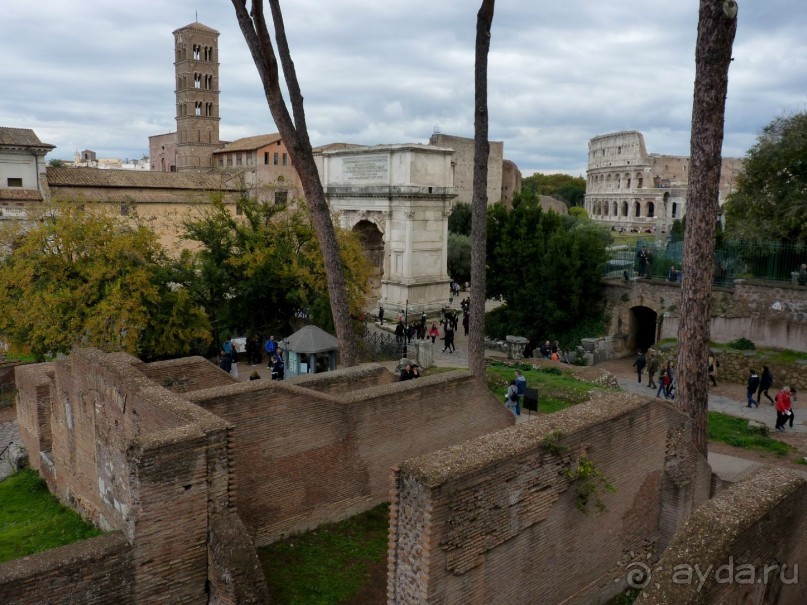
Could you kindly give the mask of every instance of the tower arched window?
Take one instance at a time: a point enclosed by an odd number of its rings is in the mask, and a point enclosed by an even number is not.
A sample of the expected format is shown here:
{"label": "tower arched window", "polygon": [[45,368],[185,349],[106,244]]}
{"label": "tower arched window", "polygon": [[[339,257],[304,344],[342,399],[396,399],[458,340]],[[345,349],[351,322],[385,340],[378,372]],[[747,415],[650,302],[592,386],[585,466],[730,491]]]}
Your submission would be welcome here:
{"label": "tower arched window", "polygon": [[193,59],[196,60],[200,60],[201,58],[201,49],[200,45],[193,45]]}
{"label": "tower arched window", "polygon": [[195,72],[194,77],[194,88],[199,89],[201,89],[201,74]]}
{"label": "tower arched window", "polygon": [[199,117],[200,116],[202,115],[202,102],[198,101],[195,104],[195,116]]}

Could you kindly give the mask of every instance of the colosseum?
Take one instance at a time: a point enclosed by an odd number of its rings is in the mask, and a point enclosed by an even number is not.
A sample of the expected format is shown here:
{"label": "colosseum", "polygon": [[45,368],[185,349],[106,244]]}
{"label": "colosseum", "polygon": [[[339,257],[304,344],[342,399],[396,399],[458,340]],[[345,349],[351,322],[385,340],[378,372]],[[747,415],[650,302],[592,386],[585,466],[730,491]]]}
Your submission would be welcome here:
{"label": "colosseum", "polygon": [[[639,131],[623,131],[598,136],[591,139],[589,145],[585,208],[592,219],[615,229],[649,233],[667,233],[674,220],[685,216],[689,163],[689,156],[661,155],[647,152],[643,136]],[[734,181],[741,170],[742,158],[722,158],[719,201],[721,207],[732,190]]]}

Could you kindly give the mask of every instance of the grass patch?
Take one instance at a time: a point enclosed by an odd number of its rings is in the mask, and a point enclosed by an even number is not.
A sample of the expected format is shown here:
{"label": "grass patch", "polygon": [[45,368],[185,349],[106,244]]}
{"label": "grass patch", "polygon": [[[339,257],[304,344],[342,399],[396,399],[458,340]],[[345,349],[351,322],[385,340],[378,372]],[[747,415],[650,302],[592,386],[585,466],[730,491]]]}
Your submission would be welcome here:
{"label": "grass patch", "polygon": [[388,531],[388,504],[383,504],[371,510],[341,522],[321,526],[315,530],[294,536],[267,547],[258,549],[269,591],[271,602],[283,605],[336,605],[346,599],[353,597],[369,581],[372,567],[380,564],[385,578]]}
{"label": "grass patch", "polygon": [[65,507],[49,492],[45,483],[34,470],[22,470],[10,476],[0,483],[0,563],[99,535],[100,531],[86,522],[75,512]]}
{"label": "grass patch", "polygon": [[797,450],[788,444],[764,435],[760,432],[748,428],[748,420],[717,412],[708,412],[708,439],[714,441],[725,443],[734,447],[769,452],[784,456],[793,453]]}
{"label": "grass patch", "polygon": [[533,368],[526,364],[511,366],[493,361],[486,369],[488,388],[502,403],[509,383],[515,378],[514,370],[519,369],[527,380],[527,386],[531,388],[537,388],[540,396],[538,408],[540,413],[549,414],[578,404],[587,401],[592,390],[611,390],[606,387],[577,379],[561,369],[553,367],[543,368]]}

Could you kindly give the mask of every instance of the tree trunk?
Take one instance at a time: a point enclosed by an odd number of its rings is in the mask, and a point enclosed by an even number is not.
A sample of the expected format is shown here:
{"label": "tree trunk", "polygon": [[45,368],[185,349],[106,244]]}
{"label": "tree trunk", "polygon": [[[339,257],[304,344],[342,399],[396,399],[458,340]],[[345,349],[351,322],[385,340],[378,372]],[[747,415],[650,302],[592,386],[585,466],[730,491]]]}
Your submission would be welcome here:
{"label": "tree trunk", "polygon": [[676,400],[678,407],[689,414],[693,422],[693,440],[701,454],[707,455],[708,364],[710,327],[710,306],[715,248],[715,228],[718,212],[719,186],[726,96],[733,39],[735,35],[737,6],[734,0],[700,0],[700,7],[696,54],[696,72],[692,119],[690,165],[687,202],[680,317],[678,336],[679,345]]}
{"label": "tree trunk", "polygon": [[482,0],[482,4],[477,16],[477,26],[475,50],[475,142],[472,209],[471,249],[471,284],[468,353],[469,367],[471,373],[481,380],[485,380],[484,335],[486,283],[487,180],[489,152],[487,90],[487,68],[491,26],[493,17],[495,0]]}
{"label": "tree trunk", "polygon": [[293,121],[283,97],[279,81],[279,67],[263,12],[263,0],[253,0],[251,13],[246,10],[246,0],[232,0],[239,24],[260,75],[268,104],[273,118],[299,176],[323,257],[332,314],[339,344],[342,363],[347,366],[357,365],[358,358],[342,264],[337,240],[329,209],[315,163],[306,125],[302,96],[286,38],[283,20],[278,0],[268,0],[272,13],[272,18],[278,50],[294,116]]}

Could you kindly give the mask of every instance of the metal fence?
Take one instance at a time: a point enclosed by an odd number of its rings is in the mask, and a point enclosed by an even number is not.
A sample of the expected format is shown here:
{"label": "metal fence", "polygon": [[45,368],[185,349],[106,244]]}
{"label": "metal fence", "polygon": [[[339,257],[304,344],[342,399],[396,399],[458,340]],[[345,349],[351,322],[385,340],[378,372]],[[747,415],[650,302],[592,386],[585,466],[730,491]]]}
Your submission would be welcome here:
{"label": "metal fence", "polygon": [[384,332],[370,329],[365,325],[359,340],[359,355],[363,362],[390,360],[398,360],[406,356],[407,351],[405,340],[399,341],[394,334]]}
{"label": "metal fence", "polygon": [[[719,244],[712,261],[714,281],[716,285],[732,285],[734,279],[750,279],[796,283],[799,269],[802,263],[807,263],[807,244],[785,244],[778,242],[759,242],[727,241]],[[650,241],[638,240],[634,246],[615,246],[610,249],[610,257],[604,271],[605,277],[637,277],[642,270],[638,255],[642,248],[646,245],[651,254],[650,261],[644,268],[645,276],[662,279],[669,279],[672,266],[679,272],[678,279],[682,279],[681,268],[683,256],[683,242],[672,242],[662,247]]]}

